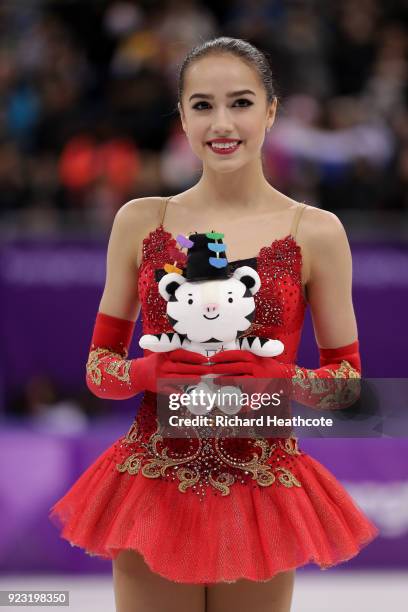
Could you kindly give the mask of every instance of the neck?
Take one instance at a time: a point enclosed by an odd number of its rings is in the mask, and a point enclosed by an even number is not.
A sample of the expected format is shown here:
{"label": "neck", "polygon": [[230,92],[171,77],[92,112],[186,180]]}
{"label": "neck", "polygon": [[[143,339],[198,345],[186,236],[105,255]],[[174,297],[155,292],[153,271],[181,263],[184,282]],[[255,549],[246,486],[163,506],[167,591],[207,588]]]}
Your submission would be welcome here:
{"label": "neck", "polygon": [[252,211],[262,208],[262,204],[273,201],[278,192],[266,181],[261,164],[257,161],[246,165],[233,172],[228,172],[224,173],[216,172],[212,169],[204,166],[202,176],[194,188],[196,194],[198,199],[208,203],[208,209],[217,208],[222,205],[223,209],[229,209],[243,212],[248,209]]}

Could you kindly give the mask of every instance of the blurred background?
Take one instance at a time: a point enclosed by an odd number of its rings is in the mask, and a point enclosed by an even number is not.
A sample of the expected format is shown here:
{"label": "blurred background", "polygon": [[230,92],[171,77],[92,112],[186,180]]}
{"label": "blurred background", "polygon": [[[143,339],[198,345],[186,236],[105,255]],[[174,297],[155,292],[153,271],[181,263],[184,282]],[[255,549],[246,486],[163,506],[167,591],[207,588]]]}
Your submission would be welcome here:
{"label": "blurred background", "polygon": [[[353,254],[353,293],[365,376],[369,378],[406,378],[406,315],[408,292],[408,0],[245,0],[201,1],[185,0],[0,0],[0,456],[0,588],[30,582],[30,576],[42,574],[42,585],[53,585],[51,576],[89,576],[81,591],[90,597],[70,605],[75,610],[91,610],[96,591],[106,599],[110,583],[94,581],[112,572],[110,563],[89,557],[60,539],[47,518],[48,509],[102,451],[127,431],[138,406],[138,398],[117,403],[93,397],[85,385],[85,364],[105,276],[106,247],[114,215],[126,200],[147,195],[172,195],[190,187],[200,176],[200,164],[189,148],[177,114],[177,75],[179,64],[192,46],[218,35],[241,37],[260,47],[270,58],[279,104],[277,119],[264,144],[264,172],[274,187],[293,198],[336,213],[347,229]],[[316,593],[333,584],[333,611],[354,603],[361,612],[383,610],[400,594],[400,575],[408,576],[408,440],[401,438],[306,440],[300,446],[331,470],[380,529],[381,536],[353,560],[318,577],[313,566],[300,570],[299,610],[319,612]],[[311,323],[308,313],[297,363],[311,368],[319,365]],[[139,323],[130,355],[138,356]],[[375,573],[377,590],[367,586]]]}

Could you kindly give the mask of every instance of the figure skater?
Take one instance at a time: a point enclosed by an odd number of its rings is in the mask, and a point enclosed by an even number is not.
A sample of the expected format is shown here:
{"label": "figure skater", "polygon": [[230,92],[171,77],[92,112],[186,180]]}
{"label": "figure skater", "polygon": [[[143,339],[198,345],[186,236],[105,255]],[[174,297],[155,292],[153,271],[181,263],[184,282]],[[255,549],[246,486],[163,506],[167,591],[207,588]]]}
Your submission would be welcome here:
{"label": "figure skater", "polygon": [[[202,43],[189,52],[180,68],[178,107],[182,126],[194,154],[202,161],[202,174],[195,186],[169,198],[145,197],[125,203],[115,216],[108,246],[106,283],[95,321],[86,374],[87,385],[97,397],[123,399],[144,391],[141,407],[127,433],[106,450],[51,509],[51,518],[62,526],[61,536],[90,554],[113,560],[113,580],[117,612],[284,612],[290,611],[296,568],[312,562],[325,569],[352,558],[379,533],[339,482],[324,466],[300,449],[296,437],[234,440],[210,439],[162,439],[156,415],[157,379],[184,377],[195,381],[207,373],[269,379],[290,378],[306,404],[321,412],[327,404],[327,385],[316,385],[316,380],[360,378],[361,370],[357,329],[352,300],[352,265],[347,236],[336,214],[296,201],[275,189],[264,177],[261,153],[266,133],[273,127],[277,106],[271,70],[263,53],[244,40],[222,37]],[[134,327],[141,306],[144,335],[172,331],[166,315],[166,302],[158,291],[155,272],[169,265],[183,269],[186,254],[177,247],[175,236],[193,231],[208,232],[210,228],[223,233],[231,263],[256,266],[262,286],[255,296],[256,311],[250,330],[254,335],[281,340],[285,351],[277,357],[261,357],[244,350],[223,351],[210,358],[181,349],[166,353],[145,352],[143,358],[127,358]],[[320,358],[320,368],[311,371],[295,363],[306,307],[310,306]]]}

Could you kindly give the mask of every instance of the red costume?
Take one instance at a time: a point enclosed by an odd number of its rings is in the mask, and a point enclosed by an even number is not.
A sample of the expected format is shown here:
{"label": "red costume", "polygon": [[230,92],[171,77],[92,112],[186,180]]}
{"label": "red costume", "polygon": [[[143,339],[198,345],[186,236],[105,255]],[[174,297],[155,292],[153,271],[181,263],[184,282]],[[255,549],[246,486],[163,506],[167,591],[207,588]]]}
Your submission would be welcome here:
{"label": "red costume", "polygon": [[[343,487],[326,468],[299,448],[296,438],[201,438],[195,435],[188,439],[162,438],[156,420],[155,376],[172,377],[187,371],[200,375],[204,357],[193,354],[189,368],[171,360],[171,354],[148,354],[140,360],[126,359],[135,323],[98,313],[87,368],[87,385],[100,397],[130,397],[142,389],[146,389],[140,409],[128,432],[104,452],[53,507],[50,516],[62,529],[61,536],[93,555],[114,559],[122,549],[138,550],[153,571],[173,581],[188,583],[232,582],[240,578],[263,581],[280,572],[314,562],[324,569],[351,558],[378,535],[378,529],[363,513]],[[255,296],[256,312],[249,334],[281,340],[286,348],[278,358],[257,358],[252,355],[236,373],[260,376],[259,366],[273,360],[276,376],[297,376],[300,399],[319,408],[324,407],[324,389],[313,384],[316,378],[357,378],[360,374],[358,342],[339,349],[322,349],[321,369],[313,371],[294,365],[306,309],[301,280],[301,250],[296,241],[296,229],[303,207],[299,206],[289,235],[262,248],[254,260],[261,279],[261,288]],[[183,268],[186,256],[176,248],[176,241],[164,228],[163,223],[144,240],[142,261],[138,278],[144,334],[172,331],[166,315],[166,301],[159,295],[154,271],[171,261]],[[243,265],[243,260],[230,265]]]}

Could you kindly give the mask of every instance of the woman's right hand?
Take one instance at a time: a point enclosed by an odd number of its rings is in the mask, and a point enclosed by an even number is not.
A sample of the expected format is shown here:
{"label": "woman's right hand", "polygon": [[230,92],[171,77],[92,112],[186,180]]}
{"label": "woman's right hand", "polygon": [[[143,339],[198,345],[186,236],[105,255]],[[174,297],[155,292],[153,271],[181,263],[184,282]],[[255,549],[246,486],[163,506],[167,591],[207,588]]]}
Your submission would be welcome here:
{"label": "woman's right hand", "polygon": [[144,386],[141,390],[148,390],[153,392],[157,392],[157,381],[164,378],[177,379],[185,379],[187,384],[199,384],[202,375],[208,374],[207,357],[198,353],[182,349],[178,349],[173,351],[165,353],[153,353],[148,356],[133,360],[130,372],[130,376],[134,381],[135,385],[140,384]]}
{"label": "woman's right hand", "polygon": [[[204,365],[207,361],[206,357],[200,354],[182,350],[178,350],[167,353],[154,353],[140,358],[128,359],[123,355],[114,352],[107,348],[92,345],[86,368],[87,372],[86,377],[87,385],[91,392],[98,397],[108,399],[128,399],[145,390],[157,392],[157,380],[162,379],[184,379],[189,384],[199,383],[201,375],[208,374],[208,366]],[[167,392],[164,386],[161,391]]]}

